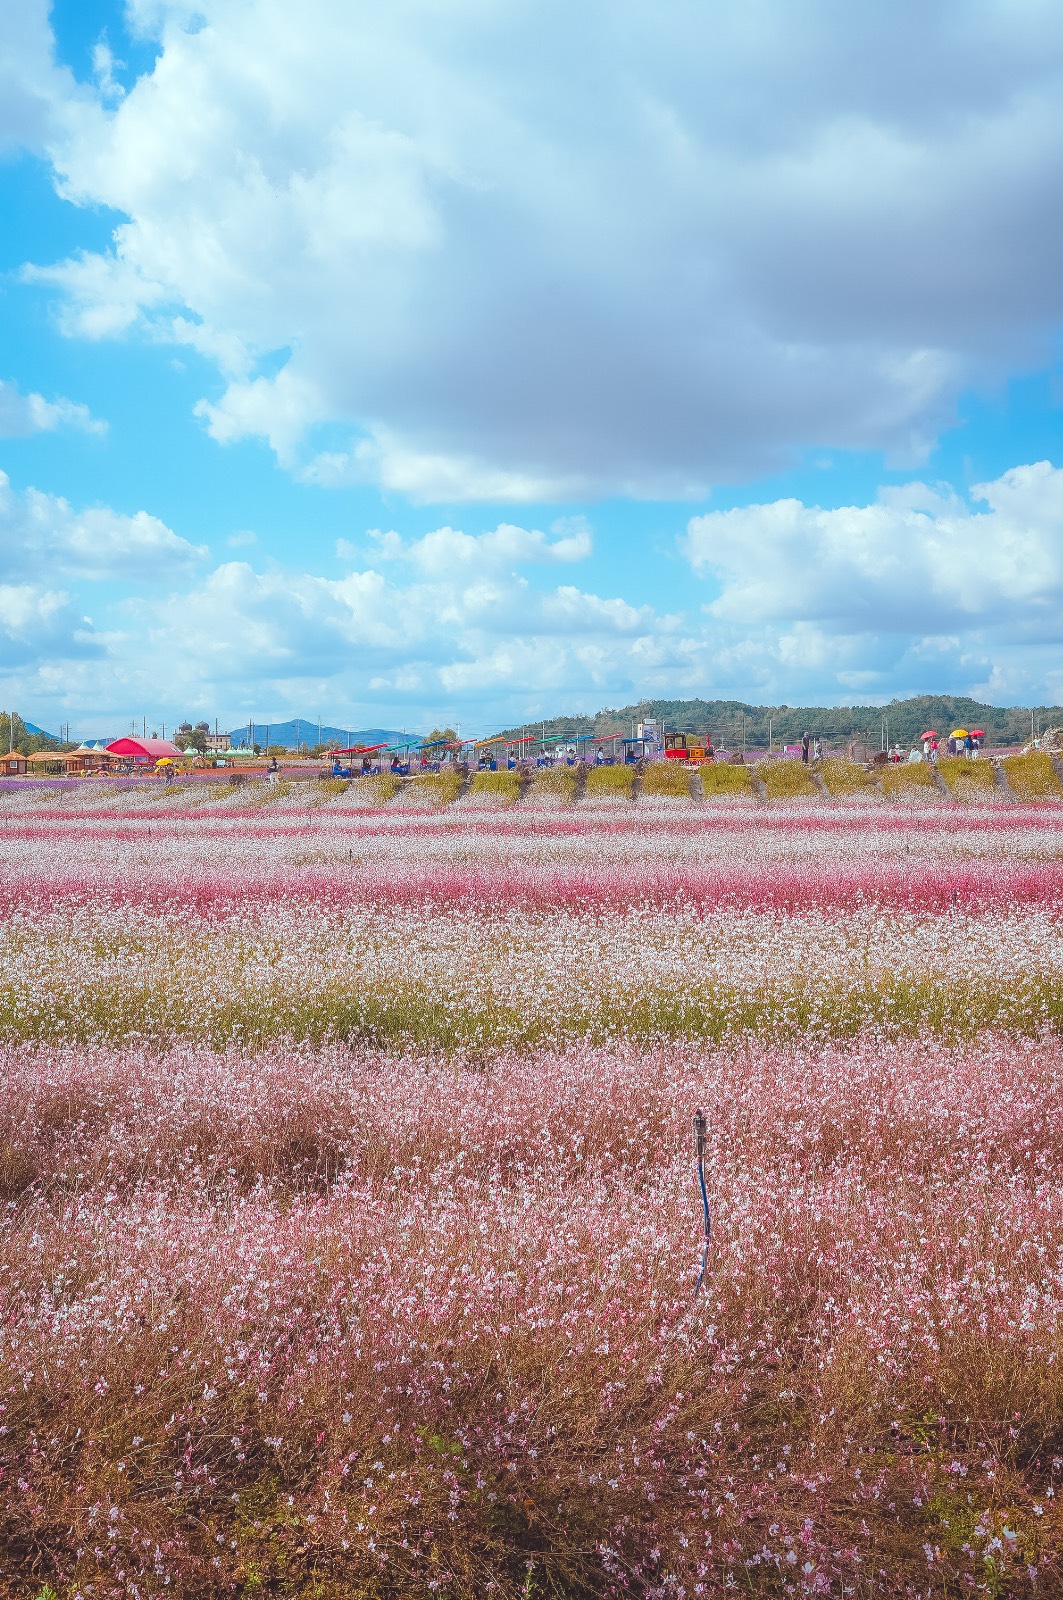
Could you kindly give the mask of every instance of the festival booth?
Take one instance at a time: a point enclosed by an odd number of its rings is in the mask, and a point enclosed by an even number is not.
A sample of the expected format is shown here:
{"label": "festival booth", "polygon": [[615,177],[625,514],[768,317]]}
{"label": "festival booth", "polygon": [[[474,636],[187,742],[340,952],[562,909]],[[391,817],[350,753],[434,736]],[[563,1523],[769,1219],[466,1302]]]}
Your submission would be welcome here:
{"label": "festival booth", "polygon": [[66,757],[61,753],[53,751],[37,751],[26,758],[28,768],[32,769],[34,775],[63,776],[66,772]]}
{"label": "festival booth", "polygon": [[175,744],[165,739],[125,736],[109,742],[106,754],[114,758],[133,771],[143,773],[153,772],[161,761],[167,759],[172,762],[181,761],[183,753]]}
{"label": "festival booth", "polygon": [[[380,744],[373,746],[358,745],[340,749],[329,750],[326,754],[326,758],[331,764],[331,772],[332,776],[348,779],[357,775],[362,769],[361,763],[369,761],[387,748],[387,745]],[[355,770],[355,763],[359,763],[358,771]]]}
{"label": "festival booth", "polygon": [[111,759],[106,749],[95,745],[83,744],[66,756],[66,768],[68,775],[81,775],[88,776],[107,771],[111,764]]}

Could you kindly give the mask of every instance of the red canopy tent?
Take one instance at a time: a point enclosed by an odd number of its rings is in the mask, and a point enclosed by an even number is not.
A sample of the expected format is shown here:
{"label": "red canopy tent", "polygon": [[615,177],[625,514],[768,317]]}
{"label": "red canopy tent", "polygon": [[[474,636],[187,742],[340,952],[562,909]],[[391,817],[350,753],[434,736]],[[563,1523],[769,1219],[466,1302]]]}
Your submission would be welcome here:
{"label": "red canopy tent", "polygon": [[126,736],[110,742],[107,747],[108,754],[140,764],[154,763],[164,758],[172,760],[180,759],[183,752],[169,740]]}

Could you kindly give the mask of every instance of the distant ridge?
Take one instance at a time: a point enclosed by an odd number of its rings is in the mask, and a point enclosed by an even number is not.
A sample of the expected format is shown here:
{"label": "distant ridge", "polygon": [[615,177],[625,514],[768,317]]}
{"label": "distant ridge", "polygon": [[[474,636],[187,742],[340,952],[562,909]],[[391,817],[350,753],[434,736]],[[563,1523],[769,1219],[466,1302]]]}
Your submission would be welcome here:
{"label": "distant ridge", "polygon": [[[268,733],[268,743],[296,751],[304,745],[311,748],[317,745],[319,738],[319,723],[315,720],[293,718],[286,721],[268,723],[256,720],[253,724],[254,739],[249,741],[250,723],[229,731],[229,737],[234,746],[251,742],[264,744]],[[421,736],[415,733],[381,728],[342,729],[330,724],[321,724],[320,737],[324,744],[335,747],[345,747],[351,744],[383,744],[416,743]]]}
{"label": "distant ridge", "polygon": [[[1063,707],[996,707],[965,697],[924,695],[877,705],[820,707],[766,706],[731,700],[648,700],[615,709],[603,709],[593,716],[575,715],[533,719],[522,726],[528,731],[550,734],[585,733],[600,736],[631,733],[631,724],[654,716],[671,730],[710,734],[721,748],[767,748],[770,723],[772,746],[797,742],[805,731],[835,742],[862,737],[878,748],[885,724],[889,742],[912,743],[928,728],[946,736],[956,727],[984,729],[989,744],[1016,745],[1029,741],[1032,732],[1063,723]],[[523,730],[518,726],[503,731],[515,735]]]}

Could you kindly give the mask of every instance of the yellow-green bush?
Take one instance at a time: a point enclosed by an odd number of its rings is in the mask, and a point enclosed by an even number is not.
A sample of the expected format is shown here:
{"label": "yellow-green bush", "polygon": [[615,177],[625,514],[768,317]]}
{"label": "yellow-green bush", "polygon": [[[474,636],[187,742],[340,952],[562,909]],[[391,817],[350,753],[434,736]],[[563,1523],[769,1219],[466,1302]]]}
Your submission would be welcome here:
{"label": "yellow-green bush", "polygon": [[937,787],[932,764],[925,762],[913,763],[903,762],[887,764],[878,769],[877,775],[881,781],[883,789],[888,797],[896,798],[917,790],[936,790]]}
{"label": "yellow-green bush", "polygon": [[313,807],[319,807],[344,794],[349,786],[350,780],[330,776],[325,778],[316,778],[309,781],[307,786],[308,804]]}
{"label": "yellow-green bush", "polygon": [[808,767],[801,761],[785,758],[758,763],[754,770],[755,775],[764,781],[768,799],[787,799],[813,796],[818,792],[813,784]]}
{"label": "yellow-green bush", "polygon": [[[247,797],[247,805],[254,807],[265,806],[290,797],[293,789],[293,784],[287,780],[279,779],[274,782],[256,786],[255,791]],[[228,797],[236,793],[243,786],[226,782],[217,789],[218,797]]]}
{"label": "yellow-green bush", "polygon": [[1033,801],[1043,798],[1059,798],[1063,791],[1051,757],[1046,751],[1032,751],[1027,754],[1004,758],[1002,765],[1010,787],[1014,795],[1022,801]]}
{"label": "yellow-green bush", "polygon": [[514,804],[520,796],[520,780],[517,771],[483,771],[474,774],[471,789],[474,794],[494,796],[508,804]]}
{"label": "yellow-green bush", "polygon": [[334,798],[345,793],[349,786],[351,780],[330,776],[316,781],[319,793],[329,798]]}
{"label": "yellow-green bush", "polygon": [[532,794],[535,799],[564,803],[570,803],[574,800],[577,786],[577,777],[574,769],[566,766],[557,766],[537,770],[532,787]]}
{"label": "yellow-green bush", "polygon": [[690,797],[690,773],[684,763],[665,759],[647,763],[642,776],[641,791],[648,796]]}
{"label": "yellow-green bush", "polygon": [[992,763],[985,759],[972,760],[962,757],[941,759],[937,767],[950,789],[957,798],[965,799],[983,796],[995,787],[995,773]]}
{"label": "yellow-green bush", "polygon": [[420,773],[411,780],[410,789],[418,800],[440,805],[450,804],[457,799],[462,787],[462,774],[454,771],[434,773]]}
{"label": "yellow-green bush", "polygon": [[752,795],[753,770],[751,766],[734,764],[726,762],[713,762],[699,768],[705,798],[728,795]]}
{"label": "yellow-green bush", "polygon": [[373,805],[384,805],[394,799],[401,786],[401,780],[390,771],[363,777],[358,780],[360,793]]}
{"label": "yellow-green bush", "polygon": [[818,763],[816,769],[831,796],[842,796],[856,794],[875,785],[875,776],[861,764],[839,758],[833,758]]}
{"label": "yellow-green bush", "polygon": [[633,783],[633,768],[628,765],[615,765],[592,767],[587,772],[586,795],[595,797],[610,796],[630,797]]}

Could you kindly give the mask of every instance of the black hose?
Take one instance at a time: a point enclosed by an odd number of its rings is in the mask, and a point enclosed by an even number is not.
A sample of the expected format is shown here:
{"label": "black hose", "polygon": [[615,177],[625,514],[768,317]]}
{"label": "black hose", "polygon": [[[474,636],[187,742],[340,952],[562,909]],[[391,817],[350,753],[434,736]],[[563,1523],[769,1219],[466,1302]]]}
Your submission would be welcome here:
{"label": "black hose", "polygon": [[707,1119],[700,1108],[694,1115],[694,1127],[696,1139],[697,1167],[703,1210],[704,1236],[704,1247],[700,1271],[694,1293],[695,1299],[702,1287],[706,1273],[711,1239],[711,1227],[709,1207],[704,1170],[704,1162],[707,1126]]}

